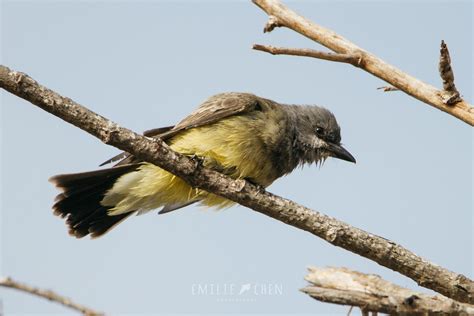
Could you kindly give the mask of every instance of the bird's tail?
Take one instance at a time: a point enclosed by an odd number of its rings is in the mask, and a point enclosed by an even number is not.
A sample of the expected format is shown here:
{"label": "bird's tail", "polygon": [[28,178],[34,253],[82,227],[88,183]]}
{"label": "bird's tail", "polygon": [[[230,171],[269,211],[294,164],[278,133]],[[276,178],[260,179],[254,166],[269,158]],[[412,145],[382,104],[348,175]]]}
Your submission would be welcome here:
{"label": "bird's tail", "polygon": [[66,219],[70,234],[78,238],[84,237],[89,234],[93,237],[98,237],[104,234],[129,216],[134,213],[134,209],[129,212],[117,215],[109,215],[108,211],[110,207],[102,205],[101,202],[108,190],[111,189],[116,180],[124,174],[137,170],[141,164],[130,164],[111,168],[81,173],[57,175],[49,179],[50,181],[63,191],[63,192],[56,197],[54,207],[53,205],[54,214]]}

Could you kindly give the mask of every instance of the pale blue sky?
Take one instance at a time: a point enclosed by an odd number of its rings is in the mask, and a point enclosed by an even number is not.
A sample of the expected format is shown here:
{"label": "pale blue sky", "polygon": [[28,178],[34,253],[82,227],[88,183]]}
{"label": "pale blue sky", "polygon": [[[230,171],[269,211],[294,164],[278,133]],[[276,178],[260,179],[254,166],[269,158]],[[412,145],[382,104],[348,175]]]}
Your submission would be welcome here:
{"label": "pale blue sky", "polygon": [[[285,103],[319,104],[333,110],[341,126],[343,142],[359,161],[356,165],[329,159],[323,167],[305,167],[276,182],[268,190],[402,244],[420,255],[447,268],[473,277],[472,194],[472,129],[464,123],[399,92],[383,93],[375,89],[385,83],[351,66],[297,57],[275,56],[251,50],[253,42],[279,46],[319,48],[314,43],[285,28],[266,34],[261,33],[267,16],[249,1],[101,1],[2,1],[2,64],[29,74],[43,84],[136,131],[176,123],[211,94],[226,91],[247,91]],[[343,266],[364,272],[376,273],[403,286],[416,287],[413,281],[354,254],[332,246],[311,235],[239,206],[218,213],[191,207],[163,216],[152,214],[131,218],[100,240],[69,238],[64,222],[51,214],[51,206],[57,191],[46,180],[54,174],[90,170],[118,151],[18,98],[2,92],[1,121],[1,273],[38,286],[50,288],[90,306],[116,315],[189,313],[202,315],[214,313],[346,314],[347,308],[317,302],[300,293],[307,266]],[[440,39],[444,39],[450,47],[457,86],[467,100],[472,100],[473,8],[472,2],[409,2],[291,1],[287,5],[316,22],[330,28],[391,63],[433,85],[442,86],[437,70]],[[0,290],[3,311],[8,315],[74,314],[58,305],[13,291]],[[251,284],[252,289],[275,286],[283,290],[270,294],[248,292],[229,296],[194,292],[195,286],[225,286]]]}

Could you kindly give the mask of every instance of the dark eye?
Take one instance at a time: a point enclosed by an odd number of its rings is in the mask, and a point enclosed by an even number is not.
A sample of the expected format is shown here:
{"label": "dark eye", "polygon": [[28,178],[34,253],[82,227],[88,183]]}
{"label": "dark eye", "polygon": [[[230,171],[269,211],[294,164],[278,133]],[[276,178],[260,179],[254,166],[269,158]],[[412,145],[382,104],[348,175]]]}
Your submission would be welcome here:
{"label": "dark eye", "polygon": [[320,127],[317,127],[316,129],[316,133],[318,136],[322,136],[326,133],[325,132],[324,128]]}

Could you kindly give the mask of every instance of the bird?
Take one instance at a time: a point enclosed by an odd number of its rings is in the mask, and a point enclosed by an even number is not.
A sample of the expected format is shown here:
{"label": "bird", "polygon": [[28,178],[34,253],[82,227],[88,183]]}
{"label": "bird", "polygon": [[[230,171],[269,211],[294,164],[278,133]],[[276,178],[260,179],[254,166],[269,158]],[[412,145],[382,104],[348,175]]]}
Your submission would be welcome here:
{"label": "bird", "polygon": [[[145,131],[144,136],[160,138],[175,151],[191,157],[197,157],[204,167],[210,168],[235,179],[243,179],[265,189],[277,179],[288,174],[297,167],[307,164],[322,164],[329,156],[355,163],[355,157],[341,145],[341,131],[334,114],[324,107],[313,105],[292,105],[282,104],[250,93],[227,92],[214,95],[203,102],[196,110],[175,125]],[[62,191],[56,198],[53,207],[54,214],[65,219],[70,235],[80,238],[88,235],[92,238],[100,237],[133,214],[143,214],[159,208],[159,214],[165,214],[195,203],[205,206],[220,209],[231,206],[234,202],[191,186],[178,177],[152,164],[140,160],[129,153],[124,152],[104,162],[100,166],[117,162],[112,167],[86,172],[55,175],[49,180]]]}

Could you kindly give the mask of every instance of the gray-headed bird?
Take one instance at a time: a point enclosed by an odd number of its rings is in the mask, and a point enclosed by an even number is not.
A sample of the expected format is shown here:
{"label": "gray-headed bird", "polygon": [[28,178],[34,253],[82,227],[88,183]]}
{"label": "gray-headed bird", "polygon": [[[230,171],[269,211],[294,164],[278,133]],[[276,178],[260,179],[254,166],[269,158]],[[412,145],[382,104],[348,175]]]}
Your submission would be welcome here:
{"label": "gray-headed bird", "polygon": [[[204,166],[213,169],[236,179],[244,179],[265,188],[280,177],[291,172],[299,165],[323,162],[329,156],[356,163],[354,157],[341,146],[340,128],[333,114],[326,109],[318,106],[284,105],[252,94],[231,92],[214,95],[201,104],[200,107],[176,125],[147,131],[144,135],[150,137],[158,137],[165,141],[172,149],[182,154],[198,158]],[[222,208],[232,205],[232,201],[190,186],[180,178],[152,164],[144,162],[129,154],[123,153],[103,163],[110,163],[121,159],[116,165],[110,168],[81,173],[58,175],[49,180],[63,191],[57,196],[53,207],[54,213],[66,219],[70,234],[79,238],[89,235],[93,237],[101,236],[119,223],[133,214],[140,214],[155,209],[161,209],[158,213],[167,213],[195,203],[210,207]]]}

